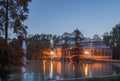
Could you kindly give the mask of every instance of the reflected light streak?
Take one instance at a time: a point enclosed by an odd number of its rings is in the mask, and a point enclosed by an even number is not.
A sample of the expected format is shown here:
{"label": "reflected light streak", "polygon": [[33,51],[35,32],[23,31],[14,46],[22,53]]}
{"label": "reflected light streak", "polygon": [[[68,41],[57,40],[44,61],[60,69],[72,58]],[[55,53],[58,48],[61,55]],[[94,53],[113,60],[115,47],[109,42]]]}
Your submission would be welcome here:
{"label": "reflected light streak", "polygon": [[92,77],[92,64],[90,64],[90,72],[89,77]]}
{"label": "reflected light streak", "polygon": [[75,66],[73,64],[73,68],[72,69],[74,73],[75,71]]}
{"label": "reflected light streak", "polygon": [[57,73],[60,74],[61,74],[61,62],[57,62]]}
{"label": "reflected light streak", "polygon": [[85,65],[85,76],[88,76],[88,65],[89,64]]}
{"label": "reflected light streak", "polygon": [[51,60],[50,67],[50,78],[53,78],[53,62]]}
{"label": "reflected light streak", "polygon": [[46,61],[43,61],[43,72],[45,75],[46,71],[46,66],[45,65]]}

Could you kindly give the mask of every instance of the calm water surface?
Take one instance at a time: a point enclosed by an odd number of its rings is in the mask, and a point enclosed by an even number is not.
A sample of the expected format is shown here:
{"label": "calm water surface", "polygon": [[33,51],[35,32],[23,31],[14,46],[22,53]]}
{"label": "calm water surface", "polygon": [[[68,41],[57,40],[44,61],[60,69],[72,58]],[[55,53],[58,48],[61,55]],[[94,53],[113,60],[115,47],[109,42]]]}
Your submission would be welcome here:
{"label": "calm water surface", "polygon": [[53,61],[46,61],[46,60],[42,62],[40,61],[32,61],[24,68],[23,69],[24,72],[20,73],[17,73],[12,76],[12,75],[10,76],[20,81],[45,81],[55,79],[63,79],[72,78],[89,77],[102,76],[107,75],[120,74],[120,64],[107,63],[103,63],[95,62],[91,63],[86,61],[87,62],[83,61],[85,62],[82,61],[78,63],[73,62],[69,62]]}
{"label": "calm water surface", "polygon": [[78,63],[74,62],[69,62],[53,61],[46,61],[46,60],[42,62],[38,61],[34,61],[30,62],[26,68],[26,71],[24,73],[24,80],[27,81],[25,80],[29,79],[29,81],[43,80],[58,79],[74,78],[87,77],[101,76],[105,75],[109,75],[116,74],[120,73],[120,69],[119,65],[110,63],[100,63],[96,62],[98,63],[93,62],[95,63],[85,62],[86,61],[82,62],[84,61]]}

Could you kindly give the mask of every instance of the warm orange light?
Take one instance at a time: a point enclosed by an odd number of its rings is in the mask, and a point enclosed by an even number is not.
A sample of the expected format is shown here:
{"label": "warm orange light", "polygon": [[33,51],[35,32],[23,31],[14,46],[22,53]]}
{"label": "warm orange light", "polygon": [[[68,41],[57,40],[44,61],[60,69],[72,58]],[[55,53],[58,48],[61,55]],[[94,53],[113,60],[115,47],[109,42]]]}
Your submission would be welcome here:
{"label": "warm orange light", "polygon": [[58,74],[61,74],[61,62],[59,62],[55,65],[57,65],[57,70]]}
{"label": "warm orange light", "polygon": [[46,64],[45,66],[46,62],[47,61],[43,60],[43,72],[45,75],[46,71]]}
{"label": "warm orange light", "polygon": [[55,54],[52,50],[50,53],[51,55],[54,54]]}
{"label": "warm orange light", "polygon": [[86,54],[89,54],[89,52],[87,51],[83,52]]}
{"label": "warm orange light", "polygon": [[85,76],[88,76],[88,63],[85,67]]}

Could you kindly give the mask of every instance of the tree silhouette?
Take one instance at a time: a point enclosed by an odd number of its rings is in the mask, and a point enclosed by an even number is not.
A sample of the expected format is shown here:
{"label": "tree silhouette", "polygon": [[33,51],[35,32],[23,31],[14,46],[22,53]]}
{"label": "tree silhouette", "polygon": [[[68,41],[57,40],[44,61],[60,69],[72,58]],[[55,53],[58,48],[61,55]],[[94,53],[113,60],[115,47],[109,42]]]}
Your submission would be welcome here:
{"label": "tree silhouette", "polygon": [[32,1],[30,0],[1,0],[0,3],[0,27],[5,33],[5,40],[7,44],[8,36],[8,29],[12,29],[13,31],[13,33],[15,33],[19,35],[25,35],[27,34],[26,29],[28,27],[21,23],[24,22],[28,17],[29,10],[28,7],[28,3]]}
{"label": "tree silhouette", "polygon": [[[0,44],[1,48],[0,46],[0,50],[1,54],[0,57],[5,59],[1,60],[1,65],[4,66],[2,67],[7,66],[12,63],[12,64],[19,65],[17,64],[20,60],[22,55],[21,54],[22,54],[22,50],[19,47],[15,42],[9,43],[8,40],[9,36],[8,38],[9,31],[13,31],[13,33],[14,33],[19,36],[19,35],[24,36],[27,34],[26,30],[27,26],[22,23],[28,18],[28,15],[29,11],[28,6],[29,2],[31,2],[31,0],[0,0],[0,29],[5,35],[3,40],[1,40],[2,42]],[[20,55],[20,58],[16,56],[19,56]],[[5,63],[3,62],[6,61]],[[14,62],[13,60],[14,58]],[[14,49],[11,49],[12,48]]]}
{"label": "tree silhouette", "polygon": [[113,58],[118,59],[120,59],[120,49],[119,51],[120,47],[120,24],[118,24],[112,29],[111,33],[112,33],[111,39],[112,37],[111,41],[113,52]]}
{"label": "tree silhouette", "polygon": [[36,55],[36,56],[40,55],[42,57],[43,56],[43,52],[46,50],[51,48],[50,43],[51,38],[52,40],[52,35],[50,34],[35,34],[37,35],[33,35],[33,37],[29,37],[27,40],[27,56],[29,60],[30,58],[31,60],[32,56]]}
{"label": "tree silhouette", "polygon": [[113,59],[120,59],[120,49],[119,51],[120,47],[120,23],[116,25],[115,24],[115,28],[114,26],[112,30],[110,33],[111,34],[105,33],[103,37],[104,42],[112,48],[113,54]]}

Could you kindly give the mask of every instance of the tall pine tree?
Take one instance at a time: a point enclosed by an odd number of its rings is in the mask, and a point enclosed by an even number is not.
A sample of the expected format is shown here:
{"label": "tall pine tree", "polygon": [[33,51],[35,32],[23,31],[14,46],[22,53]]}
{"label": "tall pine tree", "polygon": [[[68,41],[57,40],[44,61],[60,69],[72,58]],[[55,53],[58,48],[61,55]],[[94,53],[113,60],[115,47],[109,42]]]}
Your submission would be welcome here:
{"label": "tall pine tree", "polygon": [[[12,58],[13,60],[12,56],[11,58],[9,57],[13,54],[14,55],[19,52],[20,52],[21,55],[23,53],[19,51],[21,50],[19,50],[17,53],[16,51],[19,49],[13,49],[15,50],[9,49],[13,46],[15,46],[15,45],[10,43],[9,45],[8,42],[8,37],[9,39],[8,34],[9,34],[8,30],[13,31],[13,33],[14,33],[19,36],[19,35],[24,36],[28,33],[26,32],[27,26],[22,23],[28,18],[29,9],[28,8],[28,4],[32,1],[30,0],[0,0],[0,32],[1,30],[4,34],[5,35],[3,40],[2,42],[4,43],[0,43],[1,44],[3,44],[3,48],[2,46],[0,50],[1,54],[0,57],[4,60],[1,60],[2,67],[3,66],[9,65],[9,62],[12,62],[13,64],[12,60],[13,62]],[[6,61],[5,63],[3,62]]]}

